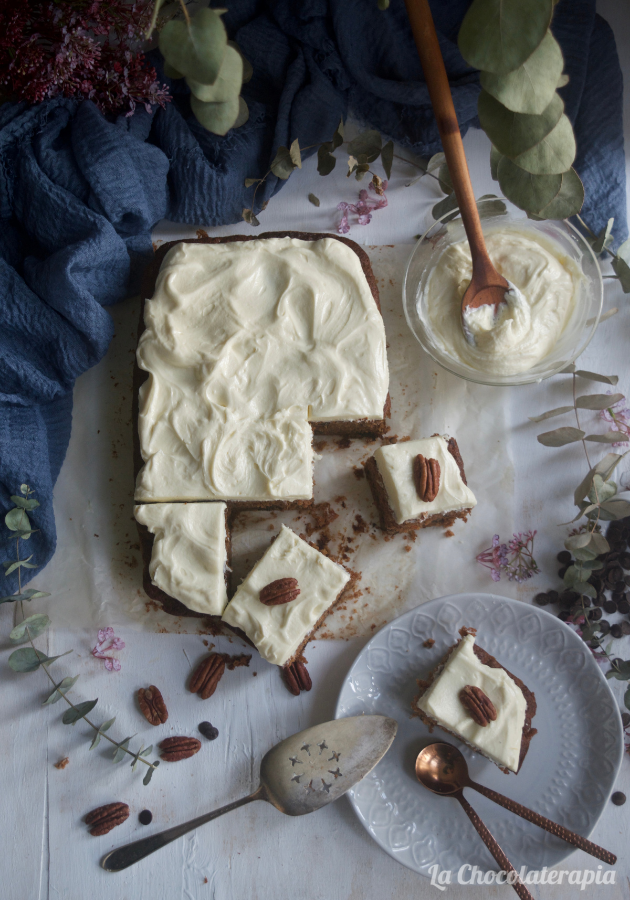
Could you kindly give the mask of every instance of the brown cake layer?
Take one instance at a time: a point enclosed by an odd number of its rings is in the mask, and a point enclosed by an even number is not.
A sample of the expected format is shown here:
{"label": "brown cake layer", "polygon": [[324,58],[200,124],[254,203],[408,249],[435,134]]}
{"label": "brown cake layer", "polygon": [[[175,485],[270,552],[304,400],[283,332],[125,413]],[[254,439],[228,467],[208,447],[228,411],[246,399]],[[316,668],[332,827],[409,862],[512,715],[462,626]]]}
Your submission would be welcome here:
{"label": "brown cake layer", "polygon": [[[521,742],[521,748],[517,773],[521,768],[533,736],[537,733],[537,729],[532,728],[531,722],[536,713],[537,706],[535,695],[522,681],[508,670],[494,657],[475,643],[473,649],[480,662],[492,668],[502,668],[515,683],[524,695],[526,702],[526,709]],[[450,648],[442,659],[425,680],[418,679],[417,683],[420,691],[412,700],[412,714],[422,719],[432,732],[435,726],[447,733],[452,735],[478,753],[485,756],[480,749],[464,740],[462,736],[444,727],[417,706],[418,701],[441,672],[446,664],[451,654],[466,635],[471,634],[476,635],[476,629],[463,627],[460,631],[461,638]],[[498,766],[506,774],[510,774],[510,769]]]}
{"label": "brown cake layer", "polygon": [[[428,527],[451,527],[457,518],[467,521],[468,515],[472,512],[471,508],[428,515],[423,515],[416,519],[410,519],[399,525],[389,502],[388,494],[376,461],[373,455],[364,464],[364,470],[378,510],[381,529],[388,533],[401,533]],[[455,438],[451,437],[448,442],[448,449],[459,467],[463,482],[467,484],[463,461]]]}

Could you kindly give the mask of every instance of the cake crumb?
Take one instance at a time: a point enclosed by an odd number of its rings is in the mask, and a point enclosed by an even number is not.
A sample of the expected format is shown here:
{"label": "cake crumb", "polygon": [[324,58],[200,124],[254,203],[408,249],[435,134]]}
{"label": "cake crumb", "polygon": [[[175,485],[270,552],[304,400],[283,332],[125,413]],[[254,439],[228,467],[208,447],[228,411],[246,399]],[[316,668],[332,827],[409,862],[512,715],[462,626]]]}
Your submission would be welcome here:
{"label": "cake crumb", "polygon": [[313,443],[313,449],[318,453],[325,449],[328,445],[328,440],[318,440]]}
{"label": "cake crumb", "polygon": [[411,547],[410,545],[405,545],[404,547],[404,551],[408,553],[409,552],[410,552],[412,548]]}
{"label": "cake crumb", "polygon": [[251,654],[242,654],[238,655],[224,655],[226,665],[229,670],[233,670],[236,668],[244,666],[248,667],[252,657]]}
{"label": "cake crumb", "polygon": [[355,520],[352,524],[352,529],[355,534],[366,533],[369,529],[369,525],[363,518],[360,514],[356,514]]}
{"label": "cake crumb", "polygon": [[64,757],[54,764],[54,768],[61,770],[65,769],[69,764],[69,759],[68,757]]}
{"label": "cake crumb", "polygon": [[345,436],[336,442],[337,444],[337,449],[348,449],[351,445],[351,437]]}
{"label": "cake crumb", "polygon": [[209,236],[207,232],[204,229],[200,228],[196,230],[196,235],[198,239],[208,238]]}
{"label": "cake crumb", "polygon": [[423,647],[427,648],[431,648],[433,647],[435,643],[435,639],[430,638],[430,639],[425,640],[423,643]]}
{"label": "cake crumb", "polygon": [[452,530],[448,529],[444,534],[445,537],[449,538],[454,536],[454,532]]}
{"label": "cake crumb", "polygon": [[365,476],[365,472],[362,466],[353,466],[353,471],[354,475],[357,480],[362,480]]}
{"label": "cake crumb", "polygon": [[308,511],[308,515],[314,520],[312,524],[308,523],[305,530],[307,535],[310,536],[316,531],[324,529],[339,517],[331,506],[329,502],[322,502],[312,506]]}

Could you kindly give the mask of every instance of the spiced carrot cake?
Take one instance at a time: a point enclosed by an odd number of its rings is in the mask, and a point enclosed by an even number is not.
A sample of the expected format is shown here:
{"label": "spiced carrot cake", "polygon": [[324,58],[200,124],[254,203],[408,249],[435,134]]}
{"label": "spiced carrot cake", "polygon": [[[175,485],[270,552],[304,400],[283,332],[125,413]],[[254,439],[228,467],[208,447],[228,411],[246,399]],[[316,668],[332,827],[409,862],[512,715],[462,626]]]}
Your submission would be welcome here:
{"label": "spiced carrot cake", "polygon": [[463,628],[460,640],[456,642],[426,680],[418,680],[420,694],[414,698],[412,706],[414,714],[420,717],[431,729],[436,726],[456,737],[493,762],[506,773],[519,771],[536,730],[530,724],[536,712],[536,697],[523,682],[504,668],[496,659],[475,643],[475,630]]}
{"label": "spiced carrot cake", "polygon": [[379,514],[381,527],[385,532],[393,533],[434,526],[449,527],[459,518],[466,519],[477,502],[467,483],[462,459],[455,438],[434,434],[431,438],[398,442],[382,446],[366,462],[364,467]]}

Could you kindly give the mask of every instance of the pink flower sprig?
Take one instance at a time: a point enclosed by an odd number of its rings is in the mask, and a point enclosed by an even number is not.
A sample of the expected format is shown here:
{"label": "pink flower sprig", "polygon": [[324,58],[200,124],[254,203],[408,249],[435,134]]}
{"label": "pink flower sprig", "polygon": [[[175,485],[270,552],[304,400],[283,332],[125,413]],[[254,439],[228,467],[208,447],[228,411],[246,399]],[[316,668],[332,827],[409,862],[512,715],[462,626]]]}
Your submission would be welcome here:
{"label": "pink flower sprig", "polygon": [[484,566],[490,569],[492,581],[499,582],[502,573],[506,575],[510,581],[521,583],[538,574],[539,568],[533,556],[533,548],[536,531],[529,531],[522,533],[515,533],[509,543],[501,543],[499,535],[494,534],[491,546],[476,556],[476,560]]}
{"label": "pink flower sprig", "polygon": [[385,194],[388,184],[388,180],[382,180],[375,175],[368,188],[377,194],[378,199],[369,197],[368,190],[362,189],[359,193],[359,200],[357,204],[350,204],[342,201],[338,204],[337,208],[342,214],[337,230],[339,234],[346,234],[351,230],[347,214],[352,213],[357,216],[356,224],[363,225],[369,225],[373,212],[388,206],[388,202]]}
{"label": "pink flower sprig", "polygon": [[105,668],[109,671],[118,671],[122,668],[119,660],[113,656],[113,651],[123,649],[125,645],[124,641],[114,635],[114,631],[112,627],[107,627],[98,631],[97,643],[91,652],[94,657],[105,660]]}
{"label": "pink flower sprig", "polygon": [[[599,417],[610,424],[610,430],[619,432],[630,437],[630,408],[624,407],[625,397],[610,407],[600,411]],[[628,443],[624,441],[612,443],[613,447],[625,446]]]}

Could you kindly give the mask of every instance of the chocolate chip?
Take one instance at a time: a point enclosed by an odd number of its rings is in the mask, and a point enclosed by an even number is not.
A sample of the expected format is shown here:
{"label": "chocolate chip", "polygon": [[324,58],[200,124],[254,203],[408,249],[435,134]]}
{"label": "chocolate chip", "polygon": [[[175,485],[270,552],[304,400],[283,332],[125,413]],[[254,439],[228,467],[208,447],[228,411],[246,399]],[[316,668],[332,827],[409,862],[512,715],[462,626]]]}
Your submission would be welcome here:
{"label": "chocolate chip", "polygon": [[607,619],[602,619],[599,624],[599,629],[603,635],[608,634],[611,629],[610,623]]}
{"label": "chocolate chip", "polygon": [[624,636],[630,635],[630,622],[626,620],[624,620],[621,624],[621,629]]}
{"label": "chocolate chip", "polygon": [[620,554],[619,559],[619,563],[625,570],[630,570],[630,553],[626,552]]}
{"label": "chocolate chip", "polygon": [[628,614],[630,611],[630,603],[626,597],[618,602],[618,611],[623,614]]}
{"label": "chocolate chip", "polygon": [[621,638],[623,633],[622,628],[620,624],[613,624],[610,629],[610,633],[613,638]]}
{"label": "chocolate chip", "polygon": [[138,816],[139,820],[142,825],[148,825],[152,822],[153,815],[151,811],[147,809],[141,811]]}
{"label": "chocolate chip", "polygon": [[572,561],[572,557],[571,553],[567,550],[563,550],[557,554],[557,560],[564,565],[569,565]]}
{"label": "chocolate chip", "polygon": [[622,723],[625,729],[626,728],[630,725],[630,713],[626,712],[621,713]]}
{"label": "chocolate chip", "polygon": [[549,598],[547,593],[538,593],[534,598],[535,603],[541,606],[545,606],[549,604]]}
{"label": "chocolate chip", "polygon": [[558,602],[559,598],[559,594],[556,590],[551,590],[547,592],[547,597],[548,595],[549,602],[554,604]]}
{"label": "chocolate chip", "polygon": [[588,612],[588,616],[589,620],[594,621],[599,621],[602,617],[602,612],[601,608],[596,607]]}
{"label": "chocolate chip", "polygon": [[199,724],[198,729],[202,734],[205,737],[209,740],[214,740],[218,737],[219,733],[218,729],[209,722],[205,721]]}
{"label": "chocolate chip", "polygon": [[568,567],[563,567],[558,570],[558,577],[563,580],[566,573]]}
{"label": "chocolate chip", "polygon": [[598,593],[597,597],[594,599],[593,604],[598,607],[601,607],[605,601],[605,595],[601,593]]}
{"label": "chocolate chip", "polygon": [[616,565],[611,568],[607,574],[607,580],[609,584],[614,584],[624,579],[624,574],[623,570],[620,566]]}
{"label": "chocolate chip", "polygon": [[600,577],[596,575],[592,575],[588,578],[588,582],[594,587],[596,591],[600,591],[602,587],[602,582]]}
{"label": "chocolate chip", "polygon": [[558,618],[565,622],[569,619],[570,615],[570,611],[566,610],[561,610],[558,614]]}
{"label": "chocolate chip", "polygon": [[623,581],[624,579],[624,583],[628,586],[630,586],[630,575],[625,575]]}
{"label": "chocolate chip", "polygon": [[613,600],[606,600],[603,604],[604,611],[608,614],[612,614],[617,612],[617,603]]}
{"label": "chocolate chip", "polygon": [[622,791],[617,791],[612,794],[611,799],[612,803],[617,806],[620,806],[626,803],[626,796]]}

